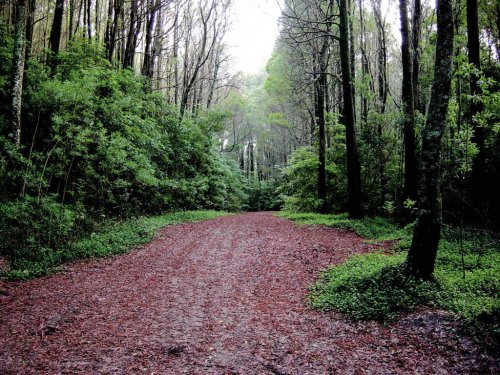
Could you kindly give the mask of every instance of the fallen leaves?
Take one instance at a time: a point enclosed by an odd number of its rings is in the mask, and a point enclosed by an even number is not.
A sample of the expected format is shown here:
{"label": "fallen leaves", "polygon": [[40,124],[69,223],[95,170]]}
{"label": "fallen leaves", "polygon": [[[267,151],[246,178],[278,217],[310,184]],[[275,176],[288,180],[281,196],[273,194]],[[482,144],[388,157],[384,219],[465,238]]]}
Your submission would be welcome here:
{"label": "fallen leaves", "polygon": [[442,311],[424,310],[403,317],[391,326],[370,322],[351,323],[336,313],[326,314],[308,309],[305,300],[308,286],[323,267],[343,261],[355,253],[370,251],[387,243],[367,244],[352,233],[323,227],[299,226],[268,213],[250,213],[223,217],[204,222],[176,225],[162,229],[151,243],[127,254],[103,259],[77,262],[69,266],[67,272],[20,283],[8,283],[8,295],[0,295],[0,374],[72,373],[225,374],[267,373],[272,374],[374,373],[494,373],[499,371],[498,359],[474,342],[460,335],[459,324],[452,315]]}

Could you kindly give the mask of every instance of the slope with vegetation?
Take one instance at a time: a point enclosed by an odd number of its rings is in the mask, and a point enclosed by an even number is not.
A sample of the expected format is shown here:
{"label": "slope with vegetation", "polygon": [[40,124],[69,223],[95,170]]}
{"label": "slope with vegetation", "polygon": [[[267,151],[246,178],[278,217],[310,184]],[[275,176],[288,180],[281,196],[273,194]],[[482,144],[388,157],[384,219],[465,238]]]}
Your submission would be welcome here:
{"label": "slope with vegetation", "polygon": [[[47,2],[50,17],[39,19],[44,5],[37,1],[0,5],[0,54],[2,58],[0,79],[0,255],[10,260],[10,277],[23,278],[44,274],[63,261],[75,258],[117,253],[150,239],[153,229],[171,222],[213,217],[219,214],[215,211],[157,216],[165,212],[192,210],[239,210],[247,200],[243,177],[236,163],[217,151],[217,135],[229,115],[210,107],[222,93],[226,78],[223,64],[217,62],[223,52],[219,45],[224,21],[214,15],[223,4],[209,4],[197,10],[205,16],[191,20],[192,24],[183,26],[193,30],[205,24],[221,33],[209,48],[199,62],[194,50],[183,51],[185,61],[197,61],[202,72],[184,71],[184,78],[190,81],[170,89],[175,100],[160,86],[165,83],[158,48],[169,41],[161,33],[165,15],[159,15],[174,5],[169,2],[154,5],[110,3],[107,25],[98,7],[90,9],[90,3],[85,5],[87,18],[81,23],[80,15],[70,23],[61,14],[76,16],[75,4],[58,1],[54,10]],[[151,26],[160,27],[155,33],[153,62],[144,61],[134,34],[140,27],[146,8]],[[203,76],[215,72],[221,75],[212,82],[223,88],[204,86]],[[183,7],[177,10],[185,19],[194,10]],[[131,35],[126,47],[116,31]],[[47,27],[50,31],[49,49],[45,49]],[[132,18],[124,21],[123,6]],[[141,65],[146,68],[140,74],[136,68]],[[208,34],[200,37],[202,41],[210,39]],[[177,77],[183,72],[179,67]]]}

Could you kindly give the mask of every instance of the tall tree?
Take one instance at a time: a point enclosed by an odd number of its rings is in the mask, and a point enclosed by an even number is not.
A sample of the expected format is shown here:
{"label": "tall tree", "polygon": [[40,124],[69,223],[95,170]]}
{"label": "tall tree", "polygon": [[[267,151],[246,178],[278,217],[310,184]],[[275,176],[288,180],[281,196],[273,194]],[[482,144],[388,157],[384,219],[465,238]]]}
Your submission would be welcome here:
{"label": "tall tree", "polygon": [[412,81],[412,63],[410,49],[410,42],[409,25],[407,9],[407,0],[400,0],[401,36],[402,65],[403,71],[402,86],[403,122],[404,148],[404,177],[403,200],[410,199],[414,201],[417,199],[418,182],[415,137],[414,105]]}
{"label": "tall tree", "polygon": [[64,0],[56,0],[56,3],[49,41],[49,46],[52,52],[56,55],[59,51],[62,32],[62,28],[64,8]]}
{"label": "tall tree", "polygon": [[413,54],[412,77],[413,93],[414,105],[414,109],[423,112],[426,110],[422,107],[420,95],[419,75],[420,71],[420,46],[421,24],[421,12],[422,12],[420,0],[414,0],[414,8],[412,24],[412,50]]}
{"label": "tall tree", "polygon": [[138,11],[138,0],[132,0],[130,11],[130,19],[128,33],[126,42],[124,55],[123,62],[124,67],[131,67],[133,66],[136,44],[136,31],[138,28],[138,24],[137,26],[139,16]]}
{"label": "tall tree", "polygon": [[142,70],[142,74],[146,76],[151,79],[153,78],[153,60],[152,49],[154,28],[156,20],[156,15],[158,10],[159,4],[159,0],[149,0],[149,14],[146,25],[145,50]]}
{"label": "tall tree", "polygon": [[349,35],[347,0],[339,0],[340,20],[339,30],[340,32],[339,40],[342,77],[343,99],[344,104],[343,111],[343,120],[346,130],[347,167],[348,187],[348,202],[349,216],[351,219],[363,217],[362,202],[361,181],[359,157],[356,139],[354,109],[353,102],[350,60]]}
{"label": "tall tree", "polygon": [[[473,161],[471,185],[472,183],[472,196],[474,203],[479,210],[483,210],[486,180],[485,167],[485,128],[480,125],[474,118],[482,109],[482,105],[480,101],[474,99],[471,101],[468,118],[472,122],[474,134],[472,139],[478,149],[478,153]],[[480,56],[480,46],[478,20],[478,5],[477,0],[467,0],[467,35],[468,59],[470,64],[479,72],[481,67]],[[480,94],[481,92],[478,82],[479,78],[477,74],[471,74],[470,81],[470,89],[472,97]]]}
{"label": "tall tree", "polygon": [[15,4],[15,33],[13,51],[12,85],[12,98],[10,115],[11,119],[11,124],[14,135],[15,146],[20,147],[21,131],[21,115],[22,105],[23,83],[25,60],[26,37],[25,39],[28,0],[17,0]]}
{"label": "tall tree", "polygon": [[429,279],[434,270],[442,223],[442,207],[440,190],[441,162],[441,140],[445,128],[449,102],[452,73],[453,51],[453,31],[452,0],[437,0],[437,30],[436,53],[434,69],[434,79],[431,92],[431,98],[427,118],[423,132],[421,164],[422,175],[420,183],[419,199],[418,203],[419,209],[411,246],[406,261],[406,269],[409,274],[421,278]]}
{"label": "tall tree", "polygon": [[[387,55],[385,29],[385,21],[382,20],[381,9],[381,0],[377,0],[373,5],[373,6],[377,29],[377,63],[378,67],[377,71],[378,99],[378,111],[382,116],[385,112],[388,92],[387,75]],[[386,160],[385,159],[383,139],[383,124],[380,120],[377,126],[378,144],[379,171],[379,175],[381,191],[381,197],[385,200],[387,181],[385,169]]]}
{"label": "tall tree", "polygon": [[318,199],[322,202],[320,209],[323,213],[327,211],[326,202],[326,161],[325,154],[326,150],[325,141],[325,93],[326,89],[327,55],[329,37],[325,36],[323,39],[323,44],[319,53],[316,53],[315,64],[315,81],[314,85],[315,91],[315,114],[316,124],[318,128],[318,157],[319,161],[318,170]]}
{"label": "tall tree", "polygon": [[116,42],[119,23],[120,18],[123,10],[124,0],[114,0],[114,11],[113,20],[111,23],[108,38],[106,45],[107,56],[109,61],[112,61],[116,46]]}

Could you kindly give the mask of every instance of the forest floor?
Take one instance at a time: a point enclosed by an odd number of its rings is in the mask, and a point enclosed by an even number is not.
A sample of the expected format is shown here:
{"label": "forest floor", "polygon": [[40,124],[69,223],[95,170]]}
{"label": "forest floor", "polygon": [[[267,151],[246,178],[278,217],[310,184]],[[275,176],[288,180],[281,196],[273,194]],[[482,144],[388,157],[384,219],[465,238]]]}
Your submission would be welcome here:
{"label": "forest floor", "polygon": [[159,230],[153,241],[126,254],[108,258],[75,262],[67,266],[65,272],[23,282],[7,282],[5,294],[0,295],[0,374],[39,373],[256,374],[469,373],[494,373],[499,370],[498,360],[476,342],[461,334],[460,324],[451,313],[427,308],[404,316],[388,326],[374,322],[353,323],[337,314],[310,310],[306,302],[307,288],[322,269],[333,263],[342,262],[355,253],[368,252],[381,245],[366,243],[353,233],[319,226],[299,226],[286,219],[276,217],[271,213],[245,213],[196,223],[173,225]]}

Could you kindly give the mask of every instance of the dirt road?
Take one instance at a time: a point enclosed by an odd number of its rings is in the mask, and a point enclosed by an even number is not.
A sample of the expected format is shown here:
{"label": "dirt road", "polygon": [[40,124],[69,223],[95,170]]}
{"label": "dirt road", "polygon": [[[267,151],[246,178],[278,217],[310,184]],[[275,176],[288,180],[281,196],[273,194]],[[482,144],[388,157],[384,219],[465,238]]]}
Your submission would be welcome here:
{"label": "dirt road", "polygon": [[68,266],[67,272],[25,282],[8,284],[8,295],[0,297],[0,374],[30,373],[207,374],[288,374],[439,373],[487,373],[495,371],[495,360],[477,345],[458,333],[457,324],[449,314],[437,311],[423,311],[409,315],[390,326],[369,322],[353,324],[340,316],[310,310],[305,303],[308,284],[313,281],[319,270],[332,263],[341,262],[353,254],[370,250],[369,246],[353,234],[328,228],[299,226],[268,213],[247,213],[191,224],[176,225],[162,229],[151,243],[127,254],[106,259],[78,262]]}

